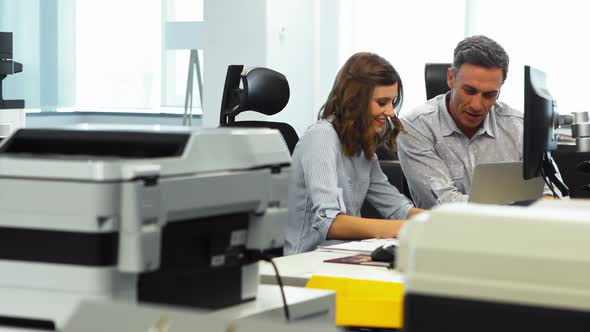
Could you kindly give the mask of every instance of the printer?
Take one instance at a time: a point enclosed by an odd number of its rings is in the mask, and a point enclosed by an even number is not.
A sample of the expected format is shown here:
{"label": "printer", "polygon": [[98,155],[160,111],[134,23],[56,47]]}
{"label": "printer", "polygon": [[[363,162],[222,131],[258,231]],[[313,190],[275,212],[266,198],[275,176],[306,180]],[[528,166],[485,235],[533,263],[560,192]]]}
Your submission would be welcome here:
{"label": "printer", "polygon": [[257,292],[258,265],[249,253],[282,248],[287,211],[286,206],[290,153],[280,133],[272,129],[214,128],[165,130],[156,128],[112,129],[96,126],[90,128],[18,129],[0,144],[0,324],[31,328],[61,329],[81,300],[97,300],[150,303],[197,308],[220,308],[253,299]]}
{"label": "printer", "polygon": [[400,234],[396,267],[403,273],[405,286],[404,305],[404,331],[587,331],[590,325],[590,200],[546,200],[527,207],[482,205],[474,204],[445,205],[418,216],[406,224]]}

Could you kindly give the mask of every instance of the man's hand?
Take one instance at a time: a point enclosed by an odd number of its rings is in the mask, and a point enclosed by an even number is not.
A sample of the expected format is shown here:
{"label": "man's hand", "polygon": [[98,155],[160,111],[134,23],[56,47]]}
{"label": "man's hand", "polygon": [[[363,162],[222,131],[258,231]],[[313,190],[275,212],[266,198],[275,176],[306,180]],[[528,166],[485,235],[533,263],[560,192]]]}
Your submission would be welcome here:
{"label": "man's hand", "polygon": [[413,207],[415,208],[411,208],[408,213],[408,219],[414,216],[415,215],[425,211],[426,210],[419,208],[417,208]]}

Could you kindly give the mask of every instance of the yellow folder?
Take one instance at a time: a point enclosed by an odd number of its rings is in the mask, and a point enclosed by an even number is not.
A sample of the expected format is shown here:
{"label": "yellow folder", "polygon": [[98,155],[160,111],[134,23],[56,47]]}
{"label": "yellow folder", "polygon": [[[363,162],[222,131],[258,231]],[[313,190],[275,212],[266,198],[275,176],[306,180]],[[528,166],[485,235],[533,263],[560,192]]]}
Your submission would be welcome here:
{"label": "yellow folder", "polygon": [[403,323],[403,285],[399,283],[380,281],[355,279],[338,277],[320,276],[312,276],[305,287],[310,288],[333,290],[336,292],[336,325],[341,326],[369,327],[380,328],[401,328]]}

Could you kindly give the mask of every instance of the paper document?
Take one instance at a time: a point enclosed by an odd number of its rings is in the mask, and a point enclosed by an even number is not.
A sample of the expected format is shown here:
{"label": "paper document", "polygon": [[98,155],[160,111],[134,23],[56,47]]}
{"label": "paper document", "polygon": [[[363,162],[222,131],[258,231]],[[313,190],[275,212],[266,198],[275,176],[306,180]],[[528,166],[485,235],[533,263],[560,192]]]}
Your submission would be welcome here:
{"label": "paper document", "polygon": [[390,262],[372,261],[370,255],[366,254],[353,254],[355,255],[324,260],[324,262],[332,263],[351,264],[356,265],[377,266],[384,267],[393,268],[393,263]]}
{"label": "paper document", "polygon": [[319,246],[317,250],[326,251],[354,252],[361,253],[370,254],[374,250],[384,245],[395,245],[397,246],[399,242],[397,238],[390,238],[386,239],[369,239],[358,241],[354,241],[348,242],[327,246]]}

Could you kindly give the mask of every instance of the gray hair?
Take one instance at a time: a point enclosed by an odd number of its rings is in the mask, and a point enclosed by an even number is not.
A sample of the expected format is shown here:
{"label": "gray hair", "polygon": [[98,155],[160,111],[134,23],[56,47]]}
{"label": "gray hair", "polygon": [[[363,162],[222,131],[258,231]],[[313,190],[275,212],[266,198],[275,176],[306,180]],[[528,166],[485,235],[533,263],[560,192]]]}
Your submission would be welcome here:
{"label": "gray hair", "polygon": [[503,72],[503,81],[505,81],[507,76],[509,63],[509,57],[503,47],[489,37],[481,35],[477,35],[463,39],[460,43],[458,43],[454,51],[454,58],[452,66],[453,74],[456,75],[460,67],[465,63],[488,68],[500,68]]}

